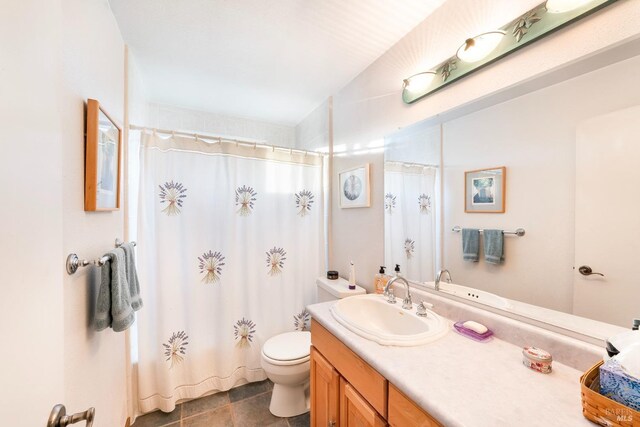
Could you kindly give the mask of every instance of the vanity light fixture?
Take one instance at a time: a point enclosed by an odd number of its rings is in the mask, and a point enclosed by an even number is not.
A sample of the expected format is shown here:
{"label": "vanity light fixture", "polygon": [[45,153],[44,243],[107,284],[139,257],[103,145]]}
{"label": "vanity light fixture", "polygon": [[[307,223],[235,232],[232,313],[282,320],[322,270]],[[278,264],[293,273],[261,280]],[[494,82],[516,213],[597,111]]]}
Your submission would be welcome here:
{"label": "vanity light fixture", "polygon": [[469,63],[473,63],[481,60],[488,56],[491,52],[495,50],[505,35],[505,31],[491,31],[476,36],[472,38],[467,39],[457,51],[456,56],[462,61]]}
{"label": "vanity light fixture", "polygon": [[547,0],[545,4],[546,8],[549,13],[564,13],[573,10],[586,4],[590,2],[590,0]]}
{"label": "vanity light fixture", "polygon": [[427,71],[412,75],[403,81],[403,89],[413,92],[418,93],[423,91],[427,89],[434,79],[436,75],[436,73],[432,71]]}
{"label": "vanity light fixture", "polygon": [[402,98],[405,103],[410,104],[417,101],[478,70],[493,63],[523,47],[616,2],[618,0],[541,0],[540,4],[496,30],[481,34],[466,40],[453,56],[443,61],[436,67],[428,71],[415,74],[403,80]]}

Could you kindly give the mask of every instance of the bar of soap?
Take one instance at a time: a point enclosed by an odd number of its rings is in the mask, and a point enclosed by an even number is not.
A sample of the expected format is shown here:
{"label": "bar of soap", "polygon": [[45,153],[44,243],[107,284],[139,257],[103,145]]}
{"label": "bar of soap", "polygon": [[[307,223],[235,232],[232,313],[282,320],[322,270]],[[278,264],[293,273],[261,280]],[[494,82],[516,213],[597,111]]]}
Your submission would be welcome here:
{"label": "bar of soap", "polygon": [[488,328],[485,326],[477,322],[473,321],[467,321],[463,323],[464,327],[473,331],[479,334],[483,334],[487,332]]}

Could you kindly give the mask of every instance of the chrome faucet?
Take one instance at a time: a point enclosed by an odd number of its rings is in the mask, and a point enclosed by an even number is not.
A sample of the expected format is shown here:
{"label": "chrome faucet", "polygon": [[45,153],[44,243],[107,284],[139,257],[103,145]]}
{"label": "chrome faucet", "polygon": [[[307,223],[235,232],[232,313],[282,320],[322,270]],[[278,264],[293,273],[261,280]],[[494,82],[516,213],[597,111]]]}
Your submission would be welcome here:
{"label": "chrome faucet", "polygon": [[401,281],[405,284],[406,290],[406,297],[404,298],[402,308],[408,310],[413,308],[409,284],[407,280],[400,276],[396,276],[389,280],[384,289],[384,294],[388,296],[390,292],[389,289],[392,284],[397,281]]}
{"label": "chrome faucet", "polygon": [[450,272],[446,269],[442,270],[440,270],[437,275],[435,281],[435,285],[434,287],[436,291],[439,291],[440,287],[440,283],[442,278],[442,275],[446,273],[447,277],[446,281],[449,283],[452,281]]}

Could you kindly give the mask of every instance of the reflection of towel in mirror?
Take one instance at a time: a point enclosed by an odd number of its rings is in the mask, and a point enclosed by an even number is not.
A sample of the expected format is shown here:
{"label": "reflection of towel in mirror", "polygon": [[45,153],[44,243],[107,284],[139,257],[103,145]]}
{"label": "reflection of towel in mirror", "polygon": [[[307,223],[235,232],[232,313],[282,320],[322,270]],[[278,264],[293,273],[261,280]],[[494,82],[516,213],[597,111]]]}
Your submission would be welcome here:
{"label": "reflection of towel in mirror", "polygon": [[501,264],[504,260],[504,235],[503,230],[484,230],[484,252],[485,262],[492,264]]}
{"label": "reflection of towel in mirror", "polygon": [[468,229],[466,228],[462,230],[463,260],[473,262],[477,262],[479,258],[479,229]]}
{"label": "reflection of towel in mirror", "polygon": [[110,260],[104,264],[102,268],[101,281],[96,307],[96,311],[94,321],[94,325],[97,330],[102,330],[110,326],[117,332],[123,331],[129,327],[134,321],[134,311],[131,304],[131,298],[125,265],[126,263],[125,251],[121,248],[116,248],[108,253]]}
{"label": "reflection of towel in mirror", "polygon": [[130,243],[123,243],[121,246],[125,253],[125,265],[126,277],[128,282],[131,301],[131,306],[135,312],[137,311],[144,305],[140,296],[140,291],[135,262],[134,246]]}

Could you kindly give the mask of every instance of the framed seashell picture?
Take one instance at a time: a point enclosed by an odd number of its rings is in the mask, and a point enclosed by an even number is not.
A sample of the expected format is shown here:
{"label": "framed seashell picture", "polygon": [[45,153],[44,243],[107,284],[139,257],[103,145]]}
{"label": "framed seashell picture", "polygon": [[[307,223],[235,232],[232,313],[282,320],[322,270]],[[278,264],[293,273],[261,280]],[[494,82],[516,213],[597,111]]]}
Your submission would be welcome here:
{"label": "framed seashell picture", "polygon": [[341,172],[339,175],[339,181],[340,203],[341,208],[355,208],[370,207],[370,188],[369,163],[361,166]]}
{"label": "framed seashell picture", "polygon": [[120,186],[122,139],[122,130],[101,106],[97,100],[88,99],[87,104],[85,166],[85,185],[84,204],[85,211],[111,211],[120,209]]}

